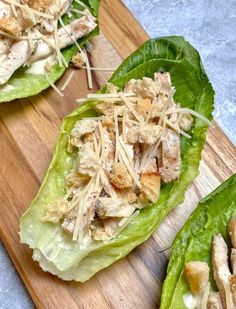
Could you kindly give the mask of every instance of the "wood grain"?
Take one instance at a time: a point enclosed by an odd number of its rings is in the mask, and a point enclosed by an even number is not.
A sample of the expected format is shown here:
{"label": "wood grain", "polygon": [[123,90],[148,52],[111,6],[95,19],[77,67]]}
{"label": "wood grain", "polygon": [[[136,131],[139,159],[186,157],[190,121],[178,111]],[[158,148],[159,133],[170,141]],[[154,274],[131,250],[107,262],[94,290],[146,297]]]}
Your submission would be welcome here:
{"label": "wood grain", "polygon": [[[236,152],[235,148],[220,129],[215,122],[208,132],[207,141],[202,157],[199,175],[187,192],[185,202],[177,208],[168,216],[154,235],[142,245],[138,247],[124,259],[98,274],[86,283],[64,282],[49,274],[42,272],[38,265],[31,258],[32,253],[27,246],[20,245],[18,234],[20,217],[30,204],[38,189],[49,164],[56,141],[62,119],[76,107],[75,98],[84,97],[88,92],[85,71],[76,71],[75,77],[65,92],[65,98],[60,98],[51,88],[39,96],[0,105],[0,139],[1,143],[0,152],[1,161],[0,168],[0,235],[37,307],[50,309],[57,308],[123,308],[141,308],[145,309],[156,308],[160,301],[161,289],[168,261],[169,249],[159,253],[161,249],[169,247],[176,233],[197,204],[198,200],[211,191],[224,180],[236,171]],[[149,37],[126,8],[120,0],[103,0],[100,13],[101,29],[105,36],[109,39],[110,43],[102,36],[93,41],[94,49],[91,55],[91,61],[94,66],[115,67],[121,62],[121,58],[126,57]],[[102,72],[94,74],[94,91],[110,77],[109,73]],[[57,84],[62,85],[69,73],[68,71],[65,75]]]}

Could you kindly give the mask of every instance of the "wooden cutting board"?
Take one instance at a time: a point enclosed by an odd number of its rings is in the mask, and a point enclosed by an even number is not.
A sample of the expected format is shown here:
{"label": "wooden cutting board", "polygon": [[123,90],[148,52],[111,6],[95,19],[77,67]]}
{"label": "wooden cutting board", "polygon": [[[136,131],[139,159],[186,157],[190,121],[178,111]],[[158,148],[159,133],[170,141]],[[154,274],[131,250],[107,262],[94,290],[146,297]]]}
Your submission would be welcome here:
{"label": "wooden cutting board", "polygon": [[[176,233],[194,208],[199,200],[236,171],[236,152],[235,148],[215,122],[208,132],[206,145],[203,152],[199,175],[187,192],[185,202],[169,215],[155,234],[147,241],[136,249],[124,259],[98,274],[87,282],[83,284],[72,282],[64,282],[49,274],[43,272],[31,258],[32,252],[25,246],[20,244],[18,234],[20,217],[30,204],[38,189],[49,164],[56,141],[62,119],[76,107],[75,99],[79,97],[85,97],[88,92],[85,72],[76,70],[75,77],[66,91],[63,100],[50,88],[39,96],[0,105],[0,196],[1,200],[0,211],[0,235],[20,274],[35,304],[39,308],[53,309],[94,308],[134,308],[145,309],[156,308],[160,301],[161,288],[165,275],[168,260],[169,250],[161,251],[169,247]],[[91,62],[93,66],[107,67],[115,67],[149,37],[123,4],[117,0],[102,0],[100,15],[101,30],[111,44],[102,36],[93,41],[94,49],[91,55]],[[108,79],[109,73],[102,72],[94,74],[94,91]],[[67,73],[58,83],[59,87],[66,79]]]}

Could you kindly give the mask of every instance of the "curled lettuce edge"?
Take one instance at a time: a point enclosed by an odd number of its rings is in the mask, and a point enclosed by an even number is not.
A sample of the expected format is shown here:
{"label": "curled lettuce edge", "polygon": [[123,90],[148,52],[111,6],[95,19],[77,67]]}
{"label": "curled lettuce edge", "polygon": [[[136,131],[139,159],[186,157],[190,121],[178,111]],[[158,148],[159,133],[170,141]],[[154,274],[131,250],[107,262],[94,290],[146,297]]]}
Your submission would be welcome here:
{"label": "curled lettuce edge", "polygon": [[[24,73],[28,68],[19,68],[13,75],[6,85],[14,87],[8,91],[2,91],[0,86],[0,103],[4,103],[12,101],[16,99],[21,99],[40,94],[43,91],[50,87],[50,85],[44,75],[40,74]],[[65,65],[60,66],[56,63],[52,68],[52,72],[48,75],[48,79],[53,83],[60,79],[64,73],[66,69]],[[77,54],[78,50],[75,44],[63,49],[62,53],[68,64],[70,62],[73,56]],[[98,11],[100,0],[81,0],[88,6],[95,17],[99,16],[98,15]],[[92,32],[78,40],[79,45],[82,47],[92,38],[99,34],[99,29],[97,26]],[[66,24],[72,21],[76,18],[80,17],[80,15],[74,13],[70,19],[66,16],[63,17],[64,22]],[[74,5],[79,6],[75,1]],[[5,85],[1,86],[4,87]]]}
{"label": "curled lettuce edge", "polygon": [[[201,152],[205,142],[206,131],[208,126],[199,119],[195,119],[194,124],[189,133],[193,137],[189,140],[181,136],[181,148],[182,166],[179,180],[162,186],[159,201],[150,207],[144,208],[116,238],[106,242],[100,243],[90,248],[80,249],[77,242],[73,242],[70,236],[63,232],[60,226],[42,220],[48,203],[65,194],[64,183],[66,175],[71,171],[76,154],[69,154],[66,150],[70,131],[78,120],[86,116],[96,115],[93,107],[97,102],[90,102],[84,104],[67,117],[63,122],[53,158],[40,189],[30,207],[22,217],[20,225],[20,240],[34,250],[33,258],[38,261],[42,269],[50,272],[65,280],[73,280],[84,282],[100,270],[107,267],[116,261],[126,256],[130,251],[150,237],[168,213],[184,200],[184,196],[188,186],[197,175]],[[112,76],[110,82],[122,88],[132,78],[152,77],[155,72],[161,70],[170,71],[173,83],[176,88],[175,100],[183,106],[192,108],[211,120],[214,100],[214,91],[204,71],[198,52],[187,42],[181,37],[165,37],[149,40],[126,59]],[[105,85],[100,91],[105,92]]]}
{"label": "curled lettuce edge", "polygon": [[211,247],[212,237],[216,234],[221,233],[229,244],[230,242],[227,232],[227,225],[232,216],[236,215],[236,174],[234,174],[210,194],[199,202],[198,206],[194,211],[176,236],[172,246],[172,251],[167,271],[167,276],[164,282],[162,293],[160,309],[170,308],[177,309],[187,308],[183,301],[183,294],[190,292],[188,285],[183,274],[183,268],[186,263],[190,261],[194,261],[198,260],[207,262],[210,267],[210,274],[211,288],[216,291],[217,290],[213,279],[211,257]]}

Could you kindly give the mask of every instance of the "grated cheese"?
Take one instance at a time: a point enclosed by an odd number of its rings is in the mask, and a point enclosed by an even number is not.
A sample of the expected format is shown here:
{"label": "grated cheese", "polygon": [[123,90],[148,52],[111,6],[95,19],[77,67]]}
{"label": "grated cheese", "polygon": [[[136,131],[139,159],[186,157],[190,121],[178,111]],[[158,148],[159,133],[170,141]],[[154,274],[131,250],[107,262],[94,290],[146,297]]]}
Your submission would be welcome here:
{"label": "grated cheese", "polygon": [[[135,183],[140,189],[141,187],[141,185],[138,179],[137,178],[136,174],[133,169],[132,166],[130,166],[129,160],[128,160],[124,151],[122,147],[119,147],[119,159],[121,159],[129,172]],[[119,141],[118,144],[119,146]]]}
{"label": "grated cheese", "polygon": [[185,132],[183,131],[179,128],[175,126],[169,121],[166,119],[166,124],[178,133],[183,135],[184,136],[189,139],[191,139],[191,136]]}
{"label": "grated cheese", "polygon": [[65,82],[60,89],[62,92],[66,89],[72,79],[75,72],[73,71],[71,72],[70,73],[70,74]]}
{"label": "grated cheese", "polygon": [[118,122],[116,109],[114,109],[114,118],[115,134],[116,137],[115,142],[115,164],[118,160],[118,153],[119,137],[119,133]]}
{"label": "grated cheese", "polygon": [[59,21],[65,32],[69,35],[73,42],[76,46],[80,52],[83,52],[80,46],[73,36],[71,35],[70,31],[67,30],[66,26],[63,21],[61,17],[60,16]]}
{"label": "grated cheese", "polygon": [[121,225],[119,229],[118,228],[114,234],[113,234],[111,238],[114,238],[118,236],[122,230],[124,230],[130,223],[130,222],[140,214],[140,210],[138,210],[134,212],[131,216],[127,218],[123,218],[120,222],[119,225]]}
{"label": "grated cheese", "polygon": [[50,81],[49,77],[46,73],[45,76],[45,78],[52,88],[58,93],[60,97],[64,97],[64,95],[56,85]]}
{"label": "grated cheese", "polygon": [[92,89],[93,87],[92,77],[91,72],[90,65],[88,57],[86,50],[85,48],[83,52],[84,53],[84,57],[87,70],[87,74],[88,84],[89,89]]}
{"label": "grated cheese", "polygon": [[206,117],[199,113],[189,108],[175,108],[177,109],[172,109],[166,112],[168,113],[165,114],[180,113],[188,113],[193,115],[209,125],[212,123],[206,118]]}
{"label": "grated cheese", "polygon": [[[100,71],[109,72],[113,72],[117,69],[115,68],[108,68],[94,67],[90,67],[90,70],[93,71]],[[88,69],[86,68],[88,67],[84,66],[79,67],[82,69]]]}
{"label": "grated cheese", "polygon": [[14,17],[18,17],[18,16],[15,6],[12,4],[10,4],[12,12],[14,16]]}
{"label": "grated cheese", "polygon": [[79,0],[75,0],[75,2],[79,4],[81,6],[88,9],[88,8],[83,2]]}
{"label": "grated cheese", "polygon": [[126,128],[126,122],[127,114],[126,109],[123,114],[123,119],[121,120],[122,122],[122,133],[124,141],[124,143],[127,143],[127,139]]}
{"label": "grated cheese", "polygon": [[86,13],[86,11],[82,11],[78,9],[73,8],[69,11],[72,12],[83,15],[87,14]]}
{"label": "grated cheese", "polygon": [[[106,94],[89,94],[88,93],[87,98],[99,99],[102,98],[100,99],[109,98],[120,98],[120,94],[110,94],[104,93]],[[133,93],[127,93],[123,95],[125,96],[123,97],[132,97],[136,95]]]}
{"label": "grated cheese", "polygon": [[143,122],[143,120],[141,116],[139,115],[130,103],[122,93],[119,93],[119,94],[121,98],[124,102],[127,107],[139,122]]}

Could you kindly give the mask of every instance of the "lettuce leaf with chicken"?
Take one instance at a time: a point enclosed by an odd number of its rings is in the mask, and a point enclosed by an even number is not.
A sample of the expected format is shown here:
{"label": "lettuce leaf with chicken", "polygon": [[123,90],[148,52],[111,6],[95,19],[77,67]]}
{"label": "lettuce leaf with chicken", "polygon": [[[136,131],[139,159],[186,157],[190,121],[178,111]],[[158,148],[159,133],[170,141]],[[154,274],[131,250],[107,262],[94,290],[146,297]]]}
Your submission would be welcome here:
{"label": "lettuce leaf with chicken", "polygon": [[[170,211],[184,200],[185,193],[189,185],[197,175],[201,152],[205,142],[206,132],[208,125],[200,119],[195,119],[192,127],[189,132],[192,138],[181,137],[181,156],[182,162],[180,178],[176,181],[162,186],[158,202],[151,206],[143,208],[140,212],[118,236],[110,240],[82,249],[79,246],[78,242],[72,240],[71,236],[65,233],[59,224],[50,223],[43,220],[45,211],[49,203],[65,194],[65,178],[72,169],[76,157],[76,153],[68,153],[67,148],[69,135],[76,122],[84,117],[92,117],[97,115],[94,107],[98,102],[85,103],[64,119],[53,158],[40,189],[30,207],[21,218],[20,227],[20,241],[29,245],[33,250],[33,259],[38,261],[42,269],[50,272],[65,280],[74,280],[82,282],[87,280],[97,272],[124,257],[133,249],[152,235],[161,222]],[[172,83],[176,89],[174,99],[183,107],[189,107],[211,120],[214,101],[214,92],[205,72],[198,52],[182,37],[172,36],[149,40],[145,43],[126,59],[112,76],[110,82],[122,89],[129,80],[145,77],[153,77],[154,73],[160,71],[170,72]],[[105,85],[100,91],[105,92]]]}
{"label": "lettuce leaf with chicken", "polygon": [[191,261],[199,261],[206,262],[210,267],[210,278],[211,288],[217,291],[217,289],[213,278],[212,255],[212,240],[214,235],[221,234],[229,245],[230,241],[228,233],[228,224],[230,220],[236,213],[236,173],[210,194],[199,202],[198,206],[189,218],[174,240],[172,247],[172,251],[167,271],[167,276],[164,283],[161,300],[161,309],[169,308],[180,309],[187,308],[184,302],[184,295],[191,292],[189,286],[184,276],[184,265]]}
{"label": "lettuce leaf with chicken", "polygon": [[[17,70],[10,79],[7,83],[0,87],[0,103],[9,102],[16,99],[24,98],[32,96],[37,95],[46,89],[50,87],[48,80],[52,83],[55,83],[64,73],[66,69],[65,65],[54,64],[52,67],[51,72],[47,74],[49,78],[45,78],[45,75],[41,74],[35,74],[27,72],[28,67],[22,67]],[[62,53],[67,63],[71,61],[72,57],[78,53],[78,48],[73,44],[63,49]],[[81,0],[89,9],[93,15],[93,16],[98,17],[98,12],[100,0]],[[81,48],[91,39],[99,34],[99,29],[97,26],[93,31],[89,33],[77,41]],[[65,25],[66,25],[83,16],[78,12],[73,12],[69,15],[65,14],[62,19]],[[73,3],[73,7],[78,10],[84,10],[84,7],[74,1]]]}

